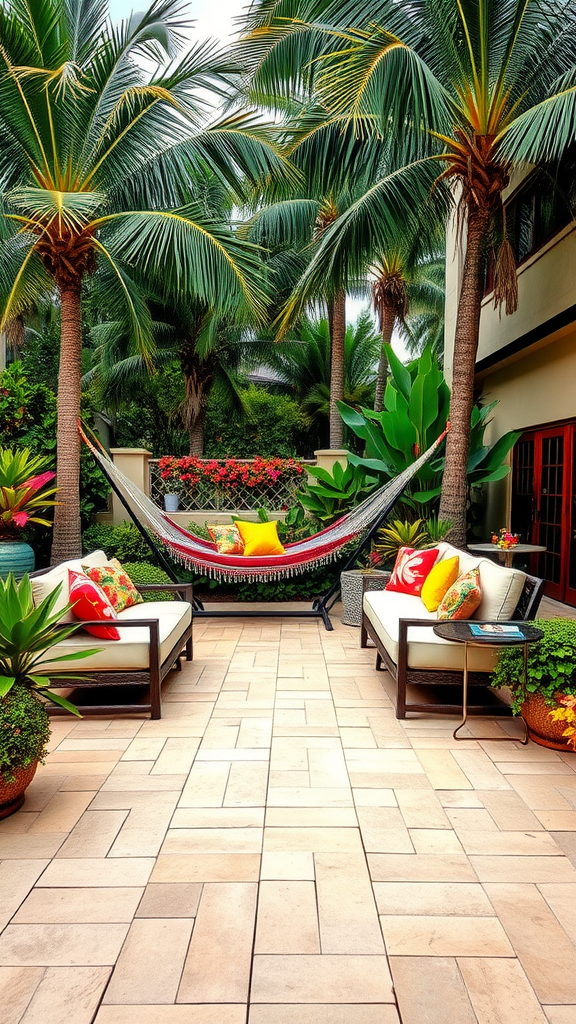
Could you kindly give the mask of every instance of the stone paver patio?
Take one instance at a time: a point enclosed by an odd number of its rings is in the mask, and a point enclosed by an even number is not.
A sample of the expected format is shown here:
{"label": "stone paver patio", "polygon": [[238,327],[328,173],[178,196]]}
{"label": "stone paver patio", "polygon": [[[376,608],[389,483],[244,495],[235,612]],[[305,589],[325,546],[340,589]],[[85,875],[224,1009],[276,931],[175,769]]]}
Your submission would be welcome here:
{"label": "stone paver patio", "polygon": [[507,743],[452,741],[453,719],[423,718],[397,723],[385,685],[389,677],[374,671],[374,652],[358,649],[358,630],[342,626],[335,616],[333,634],[314,621],[202,620],[195,628],[195,661],[170,677],[161,722],[130,718],[55,721],[52,754],[32,785],[24,808],[0,826],[0,1021],[5,1024],[338,1024],[573,1024],[576,1017],[576,756],[518,744],[518,722],[472,721],[472,732],[511,736]]}

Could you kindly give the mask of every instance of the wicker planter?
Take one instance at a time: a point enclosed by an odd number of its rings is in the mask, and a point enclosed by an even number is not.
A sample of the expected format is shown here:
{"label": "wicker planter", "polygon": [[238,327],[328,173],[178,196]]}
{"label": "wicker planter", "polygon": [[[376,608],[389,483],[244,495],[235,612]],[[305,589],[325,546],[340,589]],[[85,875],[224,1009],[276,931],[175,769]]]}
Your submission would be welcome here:
{"label": "wicker planter", "polygon": [[540,693],[529,693],[522,706],[521,713],[526,723],[530,739],[543,746],[557,750],[573,752],[573,747],[569,745],[563,733],[567,727],[567,723],[553,721],[549,713],[553,708],[547,704]]}
{"label": "wicker planter", "polygon": [[36,772],[39,763],[36,761],[24,768],[16,769],[14,773],[15,777],[12,782],[5,782],[2,776],[0,776],[0,819],[6,818],[17,811],[21,807],[24,802],[25,796],[25,791],[32,781]]}
{"label": "wicker planter", "polygon": [[368,571],[355,569],[341,572],[342,618],[342,622],[347,625],[360,626],[362,618],[362,599],[364,590],[384,590],[391,573],[380,570],[372,570]]}

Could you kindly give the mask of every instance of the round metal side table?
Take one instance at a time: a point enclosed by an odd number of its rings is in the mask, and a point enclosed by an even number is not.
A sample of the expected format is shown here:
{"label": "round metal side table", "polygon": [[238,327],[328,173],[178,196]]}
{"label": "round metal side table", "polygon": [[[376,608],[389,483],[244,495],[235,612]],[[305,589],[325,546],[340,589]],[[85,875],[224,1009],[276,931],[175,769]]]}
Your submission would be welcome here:
{"label": "round metal side table", "polygon": [[[483,736],[463,737],[457,736],[458,731],[463,728],[467,721],[468,699],[468,648],[473,647],[499,647],[522,646],[524,653],[524,685],[526,690],[528,678],[528,652],[530,644],[543,638],[543,631],[527,623],[519,622],[500,623],[496,622],[476,622],[445,620],[434,625],[433,632],[443,639],[464,644],[462,720],[453,733],[454,740],[472,739],[499,740],[509,740],[509,737],[487,737]],[[514,625],[521,631],[521,635],[513,636],[502,634],[487,634],[486,639],[474,636],[470,628],[471,625],[489,625],[493,626]],[[523,718],[524,725],[524,737],[521,742],[527,744],[529,735]]]}

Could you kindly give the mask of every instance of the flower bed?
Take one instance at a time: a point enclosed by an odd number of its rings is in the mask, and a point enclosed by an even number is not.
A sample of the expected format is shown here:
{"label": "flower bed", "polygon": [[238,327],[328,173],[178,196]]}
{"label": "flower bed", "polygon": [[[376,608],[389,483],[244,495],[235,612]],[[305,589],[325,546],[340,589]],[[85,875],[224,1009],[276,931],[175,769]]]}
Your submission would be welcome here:
{"label": "flower bed", "polygon": [[253,510],[264,505],[277,512],[293,503],[295,494],[299,487],[304,470],[304,464],[292,458],[256,458],[252,460],[206,460],[193,456],[180,457],[167,456],[151,463],[151,495],[158,504],[162,504],[162,495],[166,493],[178,493],[184,510],[220,510],[226,508]]}

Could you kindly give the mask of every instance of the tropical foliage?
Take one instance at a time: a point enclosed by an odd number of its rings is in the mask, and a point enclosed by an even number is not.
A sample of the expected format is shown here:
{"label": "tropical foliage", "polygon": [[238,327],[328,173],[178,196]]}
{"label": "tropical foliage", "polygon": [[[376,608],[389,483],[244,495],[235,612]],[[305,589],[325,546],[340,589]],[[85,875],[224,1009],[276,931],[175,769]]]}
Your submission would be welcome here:
{"label": "tropical foliage", "polygon": [[15,537],[30,523],[34,523],[49,527],[51,523],[43,517],[44,510],[57,504],[52,497],[58,488],[46,486],[55,478],[55,473],[46,468],[49,463],[48,459],[32,455],[29,449],[0,449],[0,540]]}
{"label": "tropical foliage", "polygon": [[154,0],[147,10],[115,26],[102,0],[57,0],[26,4],[9,0],[0,8],[0,133],[2,140],[1,170],[0,329],[56,287],[62,312],[58,404],[58,483],[62,503],[56,508],[53,551],[55,560],[80,554],[78,417],[80,412],[81,292],[86,279],[97,272],[105,281],[109,319],[122,321],[138,353],[150,362],[153,352],[151,316],[139,289],[139,278],[162,280],[165,290],[182,291],[226,313],[245,301],[258,315],[265,307],[256,247],[238,238],[197,201],[190,201],[189,182],[208,165],[215,179],[225,183],[238,203],[261,178],[285,169],[285,161],[250,115],[232,115],[210,125],[205,117],[206,91],[220,98],[231,88],[238,70],[234,60],[206,41],[182,50],[188,22],[179,0]]}
{"label": "tropical foliage", "polygon": [[[77,709],[67,700],[51,688],[51,679],[44,674],[46,665],[50,662],[50,650],[77,630],[78,624],[61,626],[62,609],[53,611],[62,588],[61,584],[35,608],[32,597],[32,587],[28,576],[24,576],[18,584],[11,573],[6,581],[0,579],[0,701],[13,690],[24,688],[39,698],[46,698],[79,716]],[[59,656],[59,662],[73,662],[97,654],[97,649],[88,649]],[[57,679],[64,687],[78,678],[65,671]]]}
{"label": "tropical foliage", "polygon": [[528,680],[525,688],[523,650],[519,647],[504,648],[499,652],[497,665],[492,677],[492,685],[496,688],[508,688],[512,691],[514,713],[519,714],[527,693],[540,693],[551,707],[556,707],[556,693],[576,695],[576,622],[568,619],[536,620],[534,625],[545,633],[541,640],[530,645],[528,655]]}
{"label": "tropical foliage", "polygon": [[[436,359],[429,348],[417,359],[404,366],[388,346],[388,357],[391,369],[382,412],[341,406],[342,418],[364,443],[364,456],[349,455],[351,465],[372,474],[381,482],[391,479],[432,445],[444,431],[448,418],[450,406],[450,392]],[[484,444],[484,435],[494,403],[487,405],[474,405],[471,415],[469,453],[467,463],[467,489],[505,477],[510,470],[505,458],[520,435],[516,432],[508,432],[491,447]],[[409,490],[411,498],[431,514],[440,495],[446,455],[441,451],[419,470]]]}
{"label": "tropical foliage", "polygon": [[576,137],[576,76],[574,54],[576,27],[571,0],[558,0],[543,6],[539,0],[460,0],[452,4],[437,0],[417,4],[392,0],[351,0],[338,4],[325,0],[255,0],[246,17],[243,51],[254,97],[282,111],[290,94],[325,106],[327,124],[337,118],[354,125],[360,138],[374,133],[385,140],[386,158],[363,195],[326,230],[309,264],[292,305],[305,293],[313,293],[329,274],[333,288],[361,271],[379,244],[386,246],[407,229],[421,230],[447,216],[453,197],[457,197],[456,220],[466,241],[454,343],[454,373],[450,417],[453,429],[448,438],[441,507],[442,517],[453,522],[453,540],[465,543],[468,454],[484,265],[490,243],[500,236],[495,262],[494,300],[512,313],[517,303],[516,268],[504,225],[502,197],[513,169],[522,161],[542,162],[557,157]]}
{"label": "tropical foliage", "polygon": [[337,461],[331,473],[319,466],[312,466],[307,469],[311,479],[298,497],[302,507],[324,525],[328,525],[365,498],[374,488],[377,482],[377,477],[368,475],[363,469],[348,464],[345,468]]}

